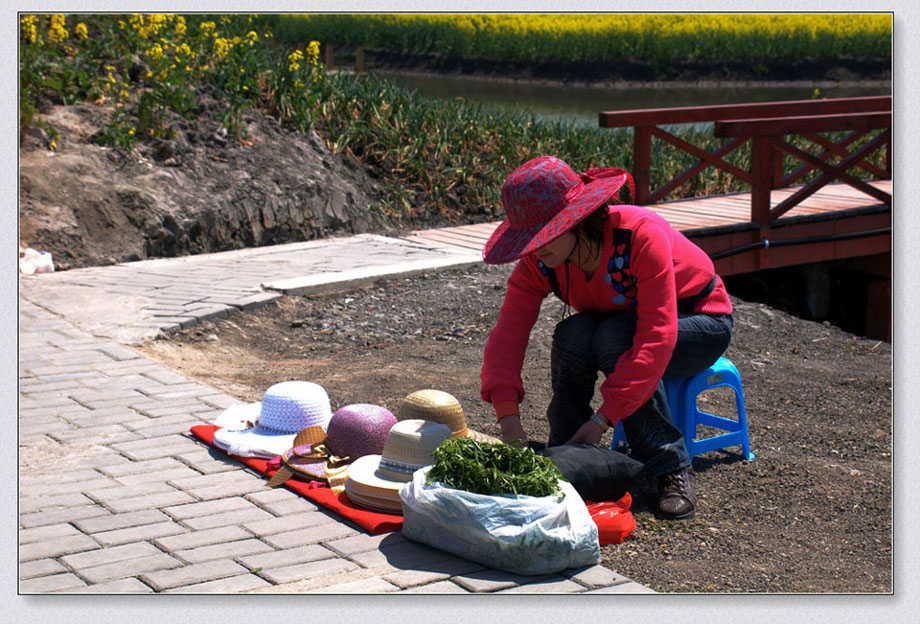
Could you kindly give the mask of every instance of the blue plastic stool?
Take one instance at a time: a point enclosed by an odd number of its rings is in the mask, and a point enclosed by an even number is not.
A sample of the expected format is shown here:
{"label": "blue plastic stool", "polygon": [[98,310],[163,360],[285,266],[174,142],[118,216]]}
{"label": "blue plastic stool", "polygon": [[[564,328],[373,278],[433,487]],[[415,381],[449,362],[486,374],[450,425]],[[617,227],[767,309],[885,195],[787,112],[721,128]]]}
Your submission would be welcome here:
{"label": "blue plastic stool", "polygon": [[[725,358],[720,357],[712,366],[691,378],[664,378],[664,383],[666,395],[671,413],[672,421],[682,432],[688,452],[691,458],[702,453],[741,444],[743,457],[748,460],[755,458],[750,449],[742,385],[740,375],[732,362]],[[697,405],[697,398],[702,392],[721,386],[731,387],[734,392],[736,402],[737,420],[714,415],[700,410]],[[697,425],[707,425],[726,432],[701,439],[696,438]],[[618,423],[614,430],[611,448],[615,448],[625,440],[622,423]]]}

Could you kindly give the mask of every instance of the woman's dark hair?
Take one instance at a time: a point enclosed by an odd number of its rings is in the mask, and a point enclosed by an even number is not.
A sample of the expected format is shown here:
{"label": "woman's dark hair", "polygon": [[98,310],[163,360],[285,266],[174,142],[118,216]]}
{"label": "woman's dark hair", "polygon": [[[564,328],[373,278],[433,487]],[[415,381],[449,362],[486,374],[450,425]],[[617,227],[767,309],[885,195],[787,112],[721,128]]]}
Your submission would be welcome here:
{"label": "woman's dark hair", "polygon": [[604,203],[576,225],[572,230],[576,237],[576,244],[582,240],[588,240],[593,248],[596,244],[597,253],[603,247],[604,235],[604,230],[608,216],[607,204]]}

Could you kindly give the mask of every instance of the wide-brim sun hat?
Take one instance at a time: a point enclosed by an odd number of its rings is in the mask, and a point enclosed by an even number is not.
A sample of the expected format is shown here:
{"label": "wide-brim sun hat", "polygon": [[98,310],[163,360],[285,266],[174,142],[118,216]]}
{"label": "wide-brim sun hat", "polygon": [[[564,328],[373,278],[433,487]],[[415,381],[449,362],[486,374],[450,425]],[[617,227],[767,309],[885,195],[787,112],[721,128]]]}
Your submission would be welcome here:
{"label": "wide-brim sun hat", "polygon": [[253,427],[238,430],[222,428],[215,431],[214,440],[216,445],[234,455],[269,458],[281,455],[284,451],[292,447],[296,436],[299,432],[313,426],[320,426],[325,431],[332,416],[330,401],[326,392],[320,385],[305,381],[288,381],[275,384],[266,391],[261,403],[258,421]]}
{"label": "wide-brim sun hat", "polygon": [[524,163],[509,175],[502,186],[501,195],[506,217],[489,238],[483,249],[483,260],[490,264],[501,264],[513,261],[535,251],[571,229],[617,193],[627,181],[634,198],[635,192],[632,177],[626,170],[619,168],[595,168],[579,174],[558,157],[542,156]]}
{"label": "wide-brim sun hat", "polygon": [[434,389],[424,389],[412,393],[405,398],[400,405],[398,416],[398,420],[419,419],[442,423],[448,427],[453,437],[468,437],[479,442],[495,444],[503,442],[498,438],[469,428],[460,402],[452,395],[446,392]]}
{"label": "wide-brim sun hat", "polygon": [[432,454],[441,442],[452,437],[449,428],[443,424],[424,420],[412,419],[397,422],[389,431],[382,453],[360,457],[349,466],[348,477],[345,483],[345,492],[354,503],[360,506],[370,502],[372,507],[396,512],[400,510],[399,490],[410,480],[415,471],[435,463]]}

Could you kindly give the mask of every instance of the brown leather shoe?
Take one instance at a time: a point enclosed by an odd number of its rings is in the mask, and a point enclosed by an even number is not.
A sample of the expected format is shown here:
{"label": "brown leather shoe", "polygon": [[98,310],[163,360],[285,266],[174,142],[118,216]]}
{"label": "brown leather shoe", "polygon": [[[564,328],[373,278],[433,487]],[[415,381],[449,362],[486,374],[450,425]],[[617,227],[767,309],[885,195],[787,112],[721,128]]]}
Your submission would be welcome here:
{"label": "brown leather shoe", "polygon": [[697,504],[695,488],[695,474],[691,467],[686,467],[662,476],[658,479],[659,493],[658,509],[662,518],[672,520],[689,518],[694,515]]}

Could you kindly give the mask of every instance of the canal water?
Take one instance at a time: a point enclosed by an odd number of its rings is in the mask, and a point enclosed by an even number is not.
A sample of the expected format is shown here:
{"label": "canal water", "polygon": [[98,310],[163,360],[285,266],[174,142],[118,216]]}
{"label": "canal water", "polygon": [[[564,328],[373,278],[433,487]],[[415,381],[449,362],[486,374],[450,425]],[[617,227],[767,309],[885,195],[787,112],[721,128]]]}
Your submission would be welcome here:
{"label": "canal water", "polygon": [[810,83],[799,86],[691,86],[616,87],[580,86],[488,80],[469,77],[448,77],[375,70],[376,74],[432,98],[460,98],[488,107],[531,114],[542,120],[556,120],[597,127],[599,112],[609,110],[627,110],[682,106],[695,106],[825,98],[891,95],[891,87],[885,83],[840,86],[834,85],[816,87]]}

